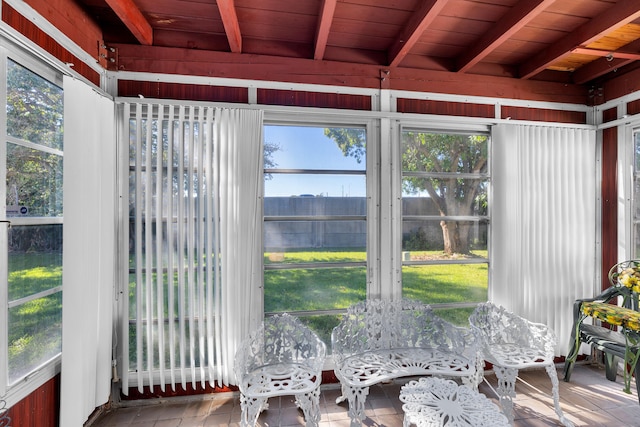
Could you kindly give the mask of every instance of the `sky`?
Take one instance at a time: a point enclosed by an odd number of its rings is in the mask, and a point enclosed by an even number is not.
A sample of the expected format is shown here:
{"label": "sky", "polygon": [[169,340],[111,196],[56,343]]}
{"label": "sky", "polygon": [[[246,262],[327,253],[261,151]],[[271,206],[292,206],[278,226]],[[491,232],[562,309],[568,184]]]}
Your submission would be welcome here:
{"label": "sky", "polygon": [[[335,142],[324,135],[324,127],[265,126],[265,142],[277,145],[281,148],[272,155],[276,164],[275,168],[295,169],[366,170],[365,158],[360,164],[353,157],[345,157]],[[265,196],[270,197],[280,196],[321,195],[328,197],[364,197],[366,193],[366,180],[364,175],[341,175],[337,176],[325,175],[274,174],[271,179],[265,181]]]}

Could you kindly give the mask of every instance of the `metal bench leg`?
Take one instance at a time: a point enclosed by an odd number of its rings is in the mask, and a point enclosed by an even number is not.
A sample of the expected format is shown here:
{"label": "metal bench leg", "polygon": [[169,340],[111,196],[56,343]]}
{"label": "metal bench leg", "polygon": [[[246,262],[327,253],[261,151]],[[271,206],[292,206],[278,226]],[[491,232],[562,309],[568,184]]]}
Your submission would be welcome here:
{"label": "metal bench leg", "polygon": [[258,417],[261,411],[267,407],[268,407],[267,400],[266,398],[253,398],[247,397],[242,394],[240,395],[241,409],[242,410],[241,417],[241,426],[246,427],[255,426]]}
{"label": "metal bench leg", "polygon": [[303,411],[306,423],[306,427],[317,427],[320,421],[320,404],[319,406],[320,389],[316,388],[315,390],[309,393],[295,395],[296,405]]}
{"label": "metal bench leg", "polygon": [[552,386],[552,392],[554,403],[555,411],[563,425],[567,427],[572,427],[575,425],[566,418],[561,408],[559,400],[559,382],[557,376],[557,372],[554,364],[550,364],[545,366],[545,368],[551,380]]}
{"label": "metal bench leg", "polygon": [[518,369],[506,368],[494,365],[494,371],[496,374],[497,380],[497,390],[502,408],[505,415],[512,425],[514,420],[513,403],[513,399],[516,395],[515,390],[515,382],[517,377]]}
{"label": "metal bench leg", "polygon": [[356,427],[361,426],[365,417],[364,408],[366,399],[369,393],[369,387],[343,387],[343,396],[346,396],[349,404],[348,413],[351,420],[350,427]]}

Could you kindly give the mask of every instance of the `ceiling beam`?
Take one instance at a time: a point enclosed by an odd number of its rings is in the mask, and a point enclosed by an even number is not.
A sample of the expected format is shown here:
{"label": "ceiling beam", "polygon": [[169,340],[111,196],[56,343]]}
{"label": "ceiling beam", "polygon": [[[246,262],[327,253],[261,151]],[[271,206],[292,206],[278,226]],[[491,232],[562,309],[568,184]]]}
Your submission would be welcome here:
{"label": "ceiling beam", "polygon": [[239,26],[234,0],[217,0],[216,2],[219,10],[228,41],[231,52],[236,53],[242,53],[242,38]]}
{"label": "ceiling beam", "polygon": [[140,10],[132,0],[106,0],[106,2],[109,6],[116,14],[138,41],[143,45],[153,45],[153,29]]}
{"label": "ceiling beam", "polygon": [[604,57],[610,61],[614,58],[621,58],[635,60],[640,60],[640,53],[636,52],[615,51],[596,49],[585,47],[579,47],[574,49],[570,52],[572,53],[595,56]]}
{"label": "ceiling beam", "polygon": [[458,72],[466,72],[489,54],[527,24],[557,0],[521,0],[513,7],[479,39],[479,41],[462,55],[457,62]]}
{"label": "ceiling beam", "polygon": [[519,73],[521,78],[526,79],[530,78],[543,70],[556,61],[571,53],[574,48],[583,45],[587,45],[602,37],[608,32],[621,27],[626,24],[640,17],[640,3],[636,0],[620,0],[619,2],[611,6],[608,10],[587,22],[536,55],[530,60],[522,64],[519,68]]}
{"label": "ceiling beam", "polygon": [[419,39],[424,31],[434,20],[448,2],[450,0],[423,0],[420,9],[413,14],[403,29],[398,37],[388,50],[389,66],[394,67],[400,63]]}
{"label": "ceiling beam", "polygon": [[323,0],[319,17],[318,27],[316,32],[314,56],[314,60],[323,60],[328,40],[328,37],[332,21],[334,16],[337,0]]}
{"label": "ceiling beam", "polygon": [[[310,58],[291,58],[253,54],[248,55],[184,48],[171,48],[111,43],[118,53],[118,63],[110,65],[120,71],[181,75],[178,81],[203,77],[207,84],[217,84],[211,81],[212,77],[266,81],[267,87],[274,82],[379,89],[380,85],[380,64],[357,64],[325,60],[317,61]],[[507,77],[476,75],[471,80],[467,74],[396,67],[386,77],[391,90],[422,92],[433,92],[445,94],[499,98],[531,100],[557,103],[588,104],[588,92],[585,86],[565,83],[515,79]]]}
{"label": "ceiling beam", "polygon": [[[620,68],[640,59],[640,38],[622,47],[625,51],[605,52],[600,58],[585,65],[575,70],[572,76],[572,80],[577,84],[583,84],[602,76],[610,72],[613,72]],[[588,52],[593,52],[593,49],[589,49]],[[636,58],[630,56],[635,54]]]}

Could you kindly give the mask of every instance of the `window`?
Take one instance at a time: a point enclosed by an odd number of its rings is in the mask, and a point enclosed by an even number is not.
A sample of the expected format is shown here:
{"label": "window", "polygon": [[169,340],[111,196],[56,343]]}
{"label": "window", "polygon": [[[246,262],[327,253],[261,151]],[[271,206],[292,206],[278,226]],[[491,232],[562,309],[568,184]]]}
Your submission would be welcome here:
{"label": "window", "polygon": [[341,313],[350,305],[366,298],[367,264],[366,127],[301,126],[267,125],[264,129],[264,307],[266,315],[283,312],[295,313],[322,337],[329,346],[331,329],[338,324]]}
{"label": "window", "polygon": [[7,341],[0,352],[0,359],[8,361],[7,383],[1,387],[11,386],[59,354],[61,349],[62,287],[62,220],[63,210],[62,183],[63,161],[63,91],[59,84],[53,83],[9,58],[6,63],[6,116],[4,186],[6,219],[12,223],[7,230],[8,265],[6,295],[7,304],[2,311],[7,320],[0,322],[7,325]]}
{"label": "window", "polygon": [[402,174],[402,284],[404,297],[425,301],[435,308],[447,308],[446,312],[438,312],[441,316],[455,323],[465,324],[474,304],[487,300],[488,272],[488,197],[489,178],[488,170],[488,135],[476,133],[435,132],[419,129],[404,129],[401,138]]}
{"label": "window", "polygon": [[633,196],[634,194],[633,203],[633,237],[634,241],[633,246],[633,253],[635,258],[638,258],[640,254],[640,129],[636,129],[633,134],[634,142],[634,183]]}

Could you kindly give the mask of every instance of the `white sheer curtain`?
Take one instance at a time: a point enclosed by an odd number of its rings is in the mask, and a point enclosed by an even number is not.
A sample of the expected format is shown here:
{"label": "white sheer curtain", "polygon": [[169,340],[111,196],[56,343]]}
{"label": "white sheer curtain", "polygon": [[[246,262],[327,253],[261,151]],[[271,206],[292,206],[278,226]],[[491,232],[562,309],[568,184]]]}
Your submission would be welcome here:
{"label": "white sheer curtain", "polygon": [[216,347],[220,352],[217,377],[224,384],[234,383],[233,362],[237,347],[250,331],[258,326],[263,316],[262,272],[263,248],[262,241],[263,143],[262,111],[217,109],[215,117],[215,137],[219,144],[220,153],[218,165],[220,172],[220,250],[223,255],[221,266],[221,285],[217,290],[218,300],[216,309],[222,313],[220,329],[216,335]]}
{"label": "white sheer curtain", "polygon": [[63,274],[62,352],[60,426],[82,426],[94,409],[107,402],[111,391],[112,329],[112,317],[114,290],[115,232],[115,161],[116,157],[114,107],[113,101],[98,94],[85,84],[72,78],[64,77],[64,181]]}
{"label": "white sheer curtain", "polygon": [[257,110],[224,109],[205,106],[134,104],[123,104],[125,135],[129,136],[130,213],[132,220],[127,241],[131,242],[132,275],[135,285],[129,308],[123,311],[131,316],[123,325],[123,349],[123,392],[127,395],[129,387],[159,386],[163,391],[168,383],[174,391],[179,383],[184,390],[190,381],[192,388],[234,384],[233,364],[236,346],[262,318],[262,160],[262,112]]}
{"label": "white sheer curtain", "polygon": [[530,320],[547,324],[557,333],[556,355],[566,355],[572,321],[572,305],[576,298],[594,295],[595,285],[596,223],[596,162],[595,131],[578,128],[513,125],[496,125],[492,133],[492,178],[491,277],[490,300]]}

